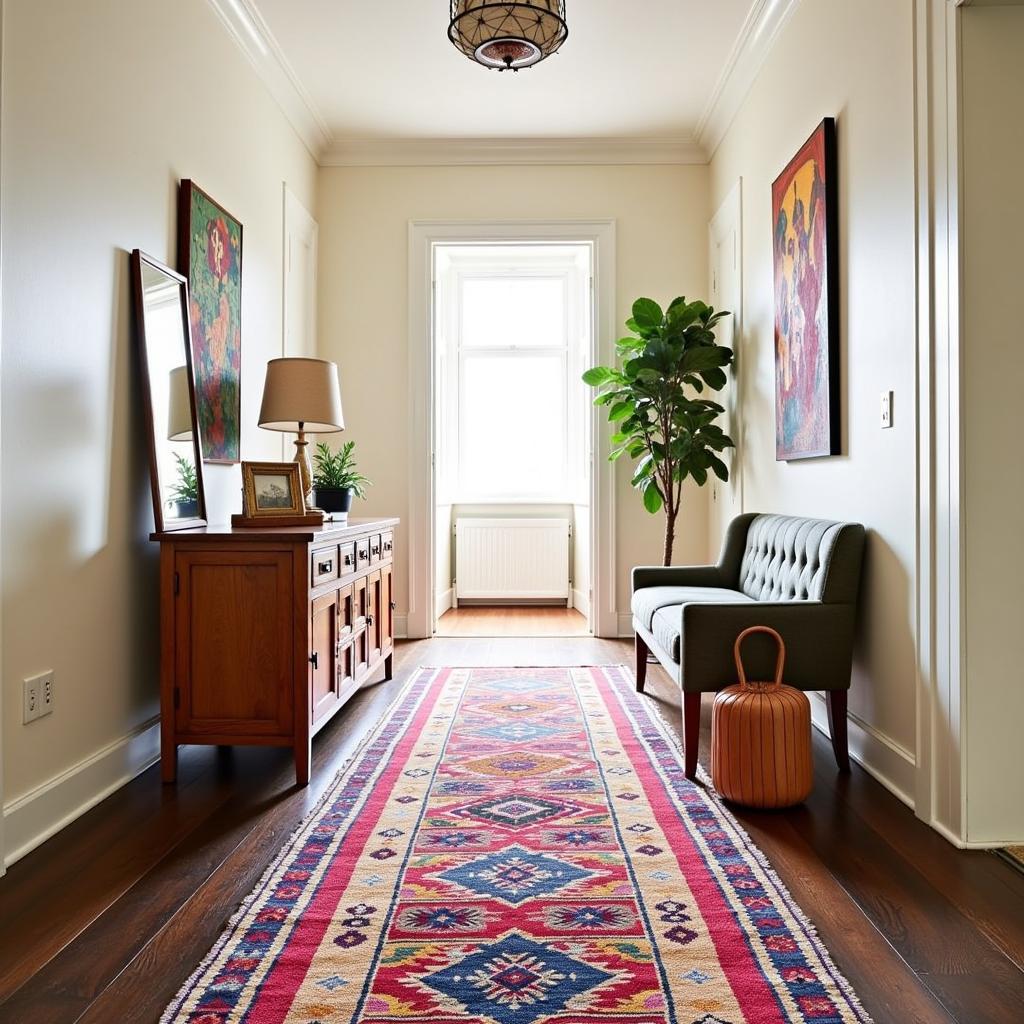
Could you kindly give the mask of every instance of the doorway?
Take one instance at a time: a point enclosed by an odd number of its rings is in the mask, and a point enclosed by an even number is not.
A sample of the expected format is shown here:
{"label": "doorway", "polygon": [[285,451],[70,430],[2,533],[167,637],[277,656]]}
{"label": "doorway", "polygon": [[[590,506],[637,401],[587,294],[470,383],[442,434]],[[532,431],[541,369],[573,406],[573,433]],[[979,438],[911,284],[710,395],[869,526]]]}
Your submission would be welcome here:
{"label": "doorway", "polygon": [[[410,462],[408,528],[408,613],[406,634],[410,639],[434,636],[438,590],[437,441],[437,365],[435,335],[435,251],[439,246],[500,244],[565,245],[587,244],[591,253],[590,309],[591,313],[591,365],[612,363],[616,325],[615,286],[615,221],[583,221],[409,222],[409,308],[410,312],[409,423]],[[598,408],[590,405],[587,416],[589,477],[588,514],[575,518],[576,528],[590,531],[576,549],[590,553],[586,580],[577,575],[573,586],[589,603],[590,628],[599,637],[617,637],[620,627],[616,601],[615,484],[614,468],[608,461],[612,430]]]}
{"label": "doorway", "polygon": [[446,636],[577,636],[590,634],[590,495],[591,487],[590,392],[580,379],[595,353],[592,300],[593,246],[587,242],[563,243],[526,240],[439,243],[433,250],[435,552],[434,633]]}

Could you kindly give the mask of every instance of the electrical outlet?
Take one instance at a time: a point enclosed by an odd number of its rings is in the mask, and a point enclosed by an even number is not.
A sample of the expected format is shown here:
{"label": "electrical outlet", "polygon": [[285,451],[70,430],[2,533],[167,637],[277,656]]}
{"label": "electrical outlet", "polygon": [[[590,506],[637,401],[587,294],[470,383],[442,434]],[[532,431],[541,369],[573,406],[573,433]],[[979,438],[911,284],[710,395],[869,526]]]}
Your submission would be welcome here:
{"label": "electrical outlet", "polygon": [[881,425],[882,429],[890,429],[893,425],[893,391],[887,391],[882,393],[881,412]]}
{"label": "electrical outlet", "polygon": [[23,680],[23,724],[27,724],[52,712],[54,697],[54,671],[48,671]]}

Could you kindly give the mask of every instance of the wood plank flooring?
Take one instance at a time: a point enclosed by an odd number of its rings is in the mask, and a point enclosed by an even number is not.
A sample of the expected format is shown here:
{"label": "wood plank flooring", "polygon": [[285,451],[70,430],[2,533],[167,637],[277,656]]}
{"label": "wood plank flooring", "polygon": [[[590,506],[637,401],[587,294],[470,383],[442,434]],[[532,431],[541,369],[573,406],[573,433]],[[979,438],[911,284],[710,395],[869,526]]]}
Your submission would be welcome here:
{"label": "wood plank flooring", "polygon": [[[456,638],[399,644],[394,681],[365,687],[314,742],[314,780],[306,790],[294,787],[290,753],[271,749],[182,748],[179,785],[163,788],[153,767],[13,867],[0,882],[0,1020],[6,1024],[151,1024],[207,951],[288,835],[301,821],[418,665],[567,665],[629,662],[630,644],[589,638],[497,638]],[[878,1024],[1019,1024],[1024,1020],[1024,875],[991,853],[956,851],[857,766],[850,777],[837,776],[828,741],[815,734],[815,789],[805,806],[785,812],[737,811],[737,817],[782,877]],[[647,692],[674,726],[679,727],[679,693],[658,667],[650,668]],[[706,701],[702,761],[707,761],[710,704]]]}
{"label": "wood plank flooring", "polygon": [[561,607],[521,606],[472,606],[449,610],[440,618],[436,632],[438,637],[495,637],[499,636],[532,637],[586,636],[589,632],[586,619],[578,610]]}

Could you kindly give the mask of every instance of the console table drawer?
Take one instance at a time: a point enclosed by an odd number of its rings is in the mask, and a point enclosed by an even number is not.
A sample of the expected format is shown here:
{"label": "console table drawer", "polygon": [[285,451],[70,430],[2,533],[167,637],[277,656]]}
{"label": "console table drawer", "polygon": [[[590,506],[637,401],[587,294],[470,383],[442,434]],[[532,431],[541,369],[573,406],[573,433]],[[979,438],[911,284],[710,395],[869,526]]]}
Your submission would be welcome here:
{"label": "console table drawer", "polygon": [[339,546],[332,546],[313,551],[311,558],[311,579],[313,587],[335,580],[339,577]]}
{"label": "console table drawer", "polygon": [[339,548],[340,577],[350,576],[356,572],[356,545],[354,541],[349,543],[341,544]]}

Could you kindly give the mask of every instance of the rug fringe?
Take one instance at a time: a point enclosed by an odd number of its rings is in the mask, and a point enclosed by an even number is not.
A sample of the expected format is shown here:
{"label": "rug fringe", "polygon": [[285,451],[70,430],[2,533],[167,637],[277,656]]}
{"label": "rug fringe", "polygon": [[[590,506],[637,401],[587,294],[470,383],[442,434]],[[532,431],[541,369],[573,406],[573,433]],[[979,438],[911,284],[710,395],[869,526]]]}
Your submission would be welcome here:
{"label": "rug fringe", "polygon": [[[747,852],[758,864],[812,944],[816,954],[862,1024],[873,1024],[871,1016],[863,1006],[852,985],[834,962],[816,927],[809,919],[764,854],[736,818],[715,789],[710,776],[698,762],[698,778],[707,796],[731,827]],[[669,722],[658,702],[646,694],[640,694],[654,713],[653,717],[666,740],[673,746],[680,756],[684,756],[683,744]],[[628,677],[629,669],[623,664],[612,667],[620,668]]]}
{"label": "rug fringe", "polygon": [[338,790],[344,776],[361,755],[382,726],[388,722],[397,707],[404,699],[422,672],[436,672],[435,668],[420,665],[409,677],[381,715],[367,731],[351,755],[339,768],[318,799],[287,838],[254,887],[231,916],[211,950],[182,985],[160,1018],[159,1024],[174,1024],[195,985],[214,963],[251,907],[263,894],[277,870],[296,846],[300,837]]}

